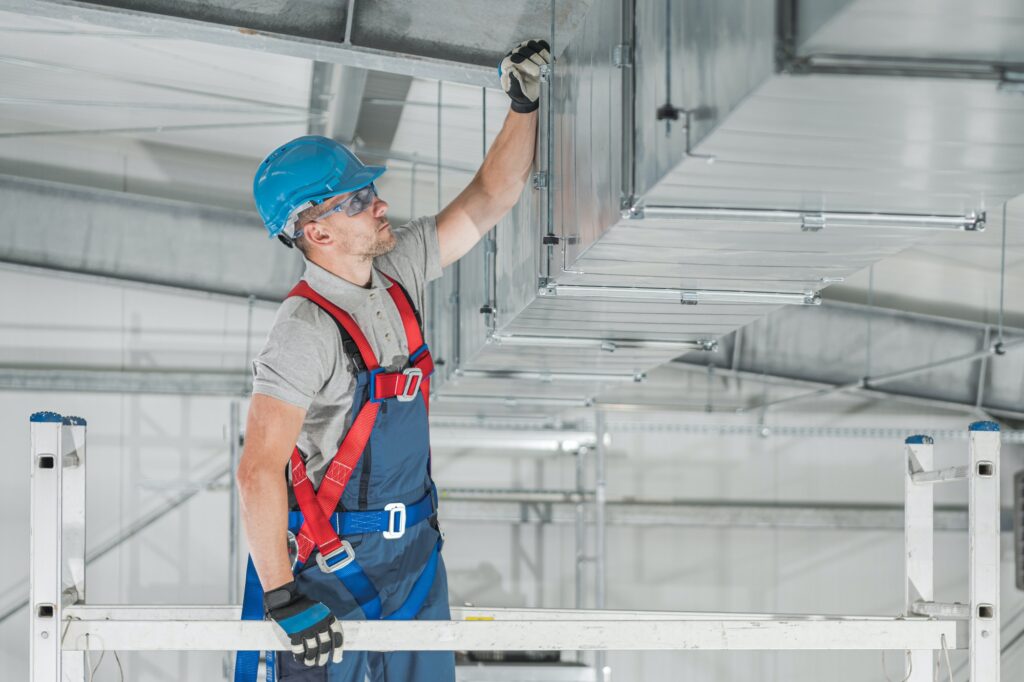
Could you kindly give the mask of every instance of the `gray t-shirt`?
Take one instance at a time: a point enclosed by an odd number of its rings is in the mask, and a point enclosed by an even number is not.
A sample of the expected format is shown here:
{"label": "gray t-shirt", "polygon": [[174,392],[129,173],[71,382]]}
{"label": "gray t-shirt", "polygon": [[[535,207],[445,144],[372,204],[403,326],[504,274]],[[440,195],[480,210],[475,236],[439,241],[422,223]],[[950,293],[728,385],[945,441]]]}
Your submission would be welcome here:
{"label": "gray t-shirt", "polygon": [[[306,298],[292,297],[282,303],[263,349],[253,362],[253,392],[270,396],[307,410],[297,447],[306,455],[307,473],[316,486],[354,418],[352,411],[356,371],[344,352],[341,335],[334,319]],[[303,278],[313,289],[351,315],[369,342],[381,366],[390,371],[400,370],[407,361],[408,348],[402,320],[387,290],[392,284],[376,271],[381,270],[402,284],[422,317],[426,284],[442,275],[435,217],[417,218],[396,230],[397,245],[391,252],[375,260],[369,289],[353,284],[308,261]]]}

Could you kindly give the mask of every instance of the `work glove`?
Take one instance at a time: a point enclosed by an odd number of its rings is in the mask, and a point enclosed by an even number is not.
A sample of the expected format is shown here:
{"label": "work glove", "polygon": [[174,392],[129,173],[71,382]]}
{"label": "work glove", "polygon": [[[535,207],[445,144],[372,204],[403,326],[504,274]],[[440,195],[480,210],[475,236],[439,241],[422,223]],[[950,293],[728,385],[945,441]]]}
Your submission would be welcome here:
{"label": "work glove", "polygon": [[343,638],[340,624],[324,604],[310,599],[300,592],[296,582],[292,581],[263,595],[267,615],[281,627],[290,639],[293,656],[296,661],[307,666],[325,666],[329,660],[335,663],[342,661],[342,648]]}
{"label": "work glove", "polygon": [[499,65],[499,73],[503,89],[512,101],[511,108],[518,113],[528,113],[536,110],[539,106],[540,86],[540,66],[550,64],[552,60],[548,43],[543,40],[529,40],[521,43],[506,54]]}

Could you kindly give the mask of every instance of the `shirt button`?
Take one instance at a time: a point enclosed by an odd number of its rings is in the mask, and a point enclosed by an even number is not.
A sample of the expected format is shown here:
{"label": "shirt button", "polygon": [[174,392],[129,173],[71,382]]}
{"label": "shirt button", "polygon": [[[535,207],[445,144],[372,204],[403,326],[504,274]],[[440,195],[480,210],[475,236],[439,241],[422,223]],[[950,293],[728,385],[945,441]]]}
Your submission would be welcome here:
{"label": "shirt button", "polygon": [[382,311],[378,311],[380,310],[376,311],[376,316],[378,319],[382,319],[383,317]]}
{"label": "shirt button", "polygon": [[391,335],[390,332],[386,332],[385,335],[384,334],[386,340],[390,340],[391,339]]}

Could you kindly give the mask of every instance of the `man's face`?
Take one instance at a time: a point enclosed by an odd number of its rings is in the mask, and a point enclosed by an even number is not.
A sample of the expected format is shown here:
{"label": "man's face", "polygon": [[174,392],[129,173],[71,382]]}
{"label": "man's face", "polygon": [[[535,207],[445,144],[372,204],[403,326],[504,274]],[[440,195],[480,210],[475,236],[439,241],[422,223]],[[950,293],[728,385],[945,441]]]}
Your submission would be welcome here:
{"label": "man's face", "polygon": [[[386,201],[374,196],[370,205],[354,216],[348,216],[344,210],[314,220],[324,229],[331,233],[338,250],[345,254],[370,259],[383,255],[391,251],[396,246],[396,239],[386,215],[389,207]],[[319,206],[318,214],[322,216],[336,206],[350,198],[355,192],[349,192],[329,199]]]}

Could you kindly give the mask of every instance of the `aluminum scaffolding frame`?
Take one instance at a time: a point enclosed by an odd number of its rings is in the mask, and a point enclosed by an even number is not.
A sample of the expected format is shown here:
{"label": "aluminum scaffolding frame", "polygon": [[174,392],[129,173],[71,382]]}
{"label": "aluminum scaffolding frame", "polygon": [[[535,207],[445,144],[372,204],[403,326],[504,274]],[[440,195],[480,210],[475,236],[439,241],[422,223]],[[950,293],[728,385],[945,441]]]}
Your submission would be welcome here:
{"label": "aluminum scaffolding frame", "polygon": [[[909,682],[929,680],[934,652],[944,649],[968,649],[972,681],[999,682],[999,426],[991,422],[975,422],[969,429],[969,465],[933,470],[932,441],[927,435],[907,438],[906,503],[906,612],[899,617],[590,610],[452,608],[453,621],[343,621],[345,644],[350,650],[550,650],[604,652],[608,650],[907,650]],[[30,682],[55,682],[84,679],[84,651],[287,650],[290,646],[273,622],[239,621],[239,606],[103,606],[84,603],[86,421],[44,412],[31,415],[31,433]],[[932,483],[963,479],[969,483],[970,599],[967,604],[940,604],[932,601],[933,531]],[[599,414],[596,449],[599,456],[605,441]],[[598,528],[598,554],[603,542]]]}

